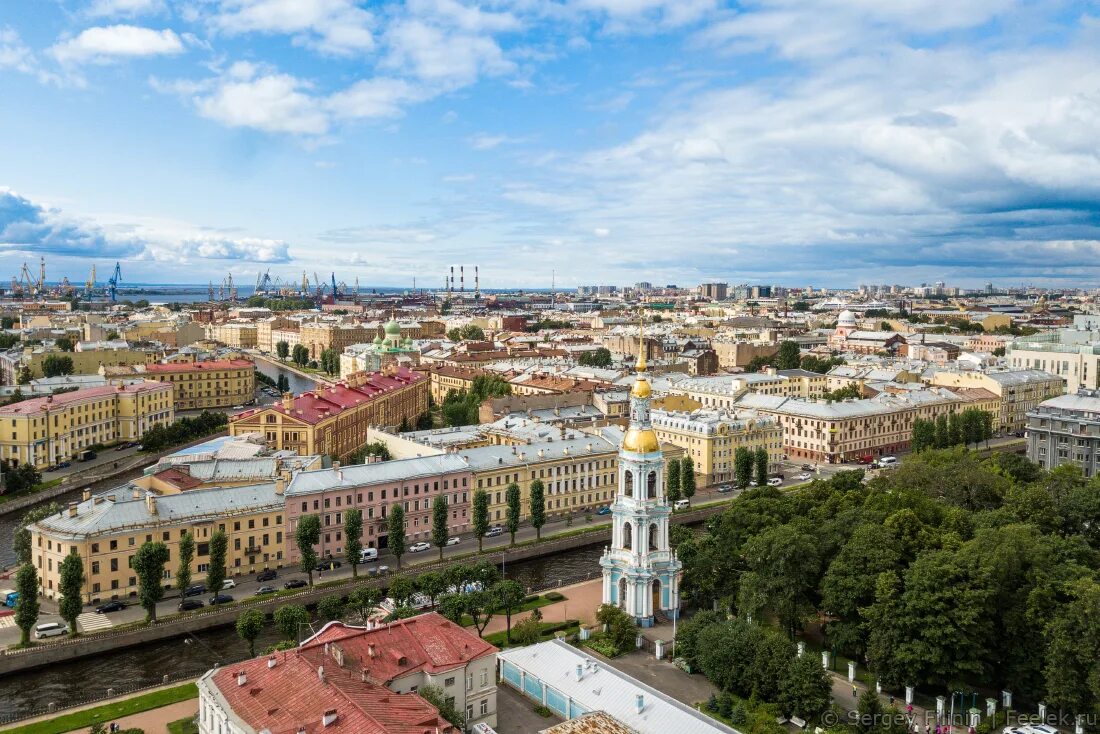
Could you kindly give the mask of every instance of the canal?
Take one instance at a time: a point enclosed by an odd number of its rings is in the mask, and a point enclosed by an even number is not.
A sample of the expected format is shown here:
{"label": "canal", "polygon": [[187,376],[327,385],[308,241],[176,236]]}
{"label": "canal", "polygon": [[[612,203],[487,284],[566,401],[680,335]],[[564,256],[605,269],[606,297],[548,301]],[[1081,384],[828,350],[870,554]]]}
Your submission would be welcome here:
{"label": "canal", "polygon": [[298,373],[265,359],[256,358],[255,362],[257,371],[276,381],[279,375],[284,375],[289,382],[290,391],[296,394],[316,389],[316,382]]}
{"label": "canal", "polygon": [[[137,647],[8,675],[0,677],[0,723],[42,710],[52,701],[60,705],[104,695],[108,688],[120,691],[157,684],[168,674],[174,681],[187,676],[198,676],[216,663],[228,664],[247,657],[247,645],[237,636],[233,625],[197,633],[188,637],[164,640]],[[606,541],[602,537],[596,544],[567,551],[557,555],[509,564],[504,570],[506,577],[533,589],[545,589],[592,574],[593,579],[600,573],[598,561]],[[279,636],[270,624],[256,643],[261,650],[277,642]]]}

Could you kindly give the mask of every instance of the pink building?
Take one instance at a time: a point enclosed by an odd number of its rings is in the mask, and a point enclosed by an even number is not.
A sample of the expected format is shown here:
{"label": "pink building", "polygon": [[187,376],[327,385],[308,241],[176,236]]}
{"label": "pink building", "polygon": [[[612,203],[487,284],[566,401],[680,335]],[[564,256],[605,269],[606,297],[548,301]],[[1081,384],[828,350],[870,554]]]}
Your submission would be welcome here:
{"label": "pink building", "polygon": [[440,497],[446,497],[449,510],[449,533],[459,535],[471,529],[472,474],[464,459],[454,454],[439,455],[298,472],[285,488],[286,516],[286,557],[291,565],[300,561],[295,541],[298,520],[302,515],[317,514],[321,522],[321,540],[317,549],[319,557],[341,558],[344,553],[343,525],[345,511],[354,508],[361,510],[363,517],[363,547],[386,548],[388,544],[387,510],[396,502],[403,502],[407,542],[430,541],[432,525],[432,505]]}

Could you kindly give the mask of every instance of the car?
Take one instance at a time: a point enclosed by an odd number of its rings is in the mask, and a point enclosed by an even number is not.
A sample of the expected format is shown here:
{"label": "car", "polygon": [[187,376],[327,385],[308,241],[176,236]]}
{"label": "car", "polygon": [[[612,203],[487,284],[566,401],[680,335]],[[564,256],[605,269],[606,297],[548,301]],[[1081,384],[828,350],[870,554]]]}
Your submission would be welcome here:
{"label": "car", "polygon": [[690,501],[687,499],[680,499],[675,502],[674,507],[676,509],[686,509],[690,507]]}
{"label": "car", "polygon": [[362,563],[366,563],[373,562],[378,560],[378,550],[374,547],[361,548],[359,562]]}
{"label": "car", "polygon": [[58,622],[49,622],[36,625],[35,630],[35,639],[41,639],[56,636],[64,635],[68,633],[68,627],[64,623]]}
{"label": "car", "polygon": [[809,472],[814,471],[814,466],[810,464],[802,464],[800,468],[802,471]]}
{"label": "car", "polygon": [[293,589],[302,588],[308,586],[307,580],[301,579],[292,579],[284,582],[284,589]]}
{"label": "car", "polygon": [[597,510],[596,514],[601,516],[606,515],[610,515],[612,511],[610,506],[602,506]]}
{"label": "car", "polygon": [[778,487],[782,485],[783,479],[777,477],[773,477],[767,481],[767,485],[774,487]]}
{"label": "car", "polygon": [[277,574],[276,570],[272,569],[267,569],[262,571],[257,575],[256,580],[258,582],[264,582],[273,580],[277,578]]}
{"label": "car", "polygon": [[880,466],[885,467],[895,466],[898,462],[897,458],[893,456],[885,456],[878,459]]}
{"label": "car", "polygon": [[124,443],[122,443],[115,447],[115,452],[120,452],[128,448],[128,444]]}
{"label": "car", "polygon": [[342,566],[342,561],[330,559],[326,559],[319,562],[314,570],[319,571],[334,570]]}
{"label": "car", "polygon": [[206,588],[205,584],[195,584],[186,588],[183,593],[183,597],[189,597],[198,596],[206,593]]}
{"label": "car", "polygon": [[448,546],[458,545],[462,539],[458,536],[452,536],[447,539],[446,544]]}
{"label": "car", "polygon": [[409,552],[412,553],[427,551],[431,548],[431,544],[427,542],[421,541],[422,542],[415,543],[408,548]]}
{"label": "car", "polygon": [[63,461],[58,464],[58,469],[68,468],[72,465],[70,461]]}
{"label": "car", "polygon": [[100,605],[96,607],[95,612],[103,614],[123,610],[128,606],[122,600],[114,600]]}
{"label": "car", "polygon": [[245,407],[242,405],[236,405],[231,408],[234,410],[241,410]]}
{"label": "car", "polygon": [[756,487],[760,486],[759,482],[754,479],[750,481],[749,486],[752,487]]}
{"label": "car", "polygon": [[733,491],[733,486],[729,484],[723,484],[718,487],[717,491],[720,493],[727,493]]}
{"label": "car", "polygon": [[486,537],[496,537],[502,535],[504,531],[502,526],[498,525],[490,527],[486,533]]}
{"label": "car", "polygon": [[197,599],[183,599],[178,606],[178,611],[189,611],[199,609],[205,606],[201,600]]}
{"label": "car", "polygon": [[276,593],[277,590],[271,586],[261,586],[255,593],[256,596],[258,596]]}
{"label": "car", "polygon": [[234,597],[232,595],[224,594],[219,593],[213,596],[209,600],[209,605],[215,605],[228,603],[234,601]]}
{"label": "car", "polygon": [[390,568],[386,565],[379,565],[376,570],[379,575],[384,575],[388,574]]}
{"label": "car", "polygon": [[222,583],[222,590],[232,589],[236,587],[236,582],[232,579],[224,579]]}
{"label": "car", "polygon": [[809,473],[804,472],[799,474],[795,478],[799,481],[809,481],[813,476]]}

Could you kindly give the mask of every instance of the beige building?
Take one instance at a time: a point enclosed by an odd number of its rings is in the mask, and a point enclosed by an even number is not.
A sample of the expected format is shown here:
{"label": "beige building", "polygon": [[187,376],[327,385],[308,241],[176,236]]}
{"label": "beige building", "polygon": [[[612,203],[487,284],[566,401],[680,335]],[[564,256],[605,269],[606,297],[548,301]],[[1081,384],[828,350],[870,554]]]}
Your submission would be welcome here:
{"label": "beige building", "polygon": [[255,396],[255,363],[249,360],[233,359],[175,362],[142,365],[131,368],[116,368],[105,371],[111,377],[133,375],[172,384],[174,388],[175,409],[179,411],[229,407],[238,406],[253,401]]}
{"label": "beige building", "polygon": [[1074,394],[1081,388],[1100,389],[1100,331],[1081,329],[1065,329],[1018,338],[1008,344],[1006,352],[1006,363],[1014,369],[1042,370],[1065,379],[1065,393]]}
{"label": "beige building", "polygon": [[377,328],[359,324],[303,323],[300,327],[299,343],[309,348],[310,358],[318,361],[323,351],[331,349],[338,353],[343,351],[346,347],[356,344],[370,342],[378,335]]}
{"label": "beige building", "polygon": [[769,358],[778,352],[779,345],[775,343],[767,343],[736,340],[728,340],[719,338],[712,342],[712,347],[717,355],[719,367],[726,370],[733,370],[747,367],[756,357]]}
{"label": "beige building", "polygon": [[257,347],[257,327],[255,323],[247,322],[231,322],[210,323],[206,327],[206,338],[239,349],[251,349]]}
{"label": "beige building", "polygon": [[[297,322],[282,316],[274,316],[260,319],[255,322],[257,334],[256,338],[258,350],[270,354],[275,352],[275,343],[281,339],[281,331],[286,330],[293,331],[297,339]],[[275,333],[280,333],[279,339],[275,337]]]}
{"label": "beige building", "polygon": [[171,386],[159,382],[143,381],[129,384],[94,387],[28,400],[0,407],[0,461],[7,465],[29,463],[40,469],[75,458],[81,452],[94,446],[139,439],[153,426],[170,424],[175,419]]}
{"label": "beige building", "polygon": [[997,417],[993,430],[1012,433],[1024,430],[1027,422],[1027,413],[1036,409],[1043,401],[1065,394],[1065,379],[1041,370],[1029,369],[1014,370],[980,371],[939,370],[926,379],[929,384],[948,387],[982,388],[998,396],[999,404],[994,413]]}
{"label": "beige building", "polygon": [[777,466],[783,456],[783,431],[778,421],[772,416],[760,414],[752,410],[702,409],[690,413],[655,410],[651,412],[651,422],[660,441],[682,447],[686,456],[691,457],[695,468],[696,484],[700,487],[731,481],[735,478],[734,458],[737,449],[744,448],[754,452],[759,448],[767,449],[770,467]]}

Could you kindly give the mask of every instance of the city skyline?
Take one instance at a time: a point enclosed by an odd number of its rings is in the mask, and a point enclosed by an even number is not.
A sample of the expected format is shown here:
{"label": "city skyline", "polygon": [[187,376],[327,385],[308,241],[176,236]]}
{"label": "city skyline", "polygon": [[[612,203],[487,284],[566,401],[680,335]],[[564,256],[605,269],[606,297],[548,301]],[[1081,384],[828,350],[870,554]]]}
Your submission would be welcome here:
{"label": "city skyline", "polygon": [[591,284],[738,282],[854,287],[865,282],[1091,286],[1099,272],[1089,261],[1100,253],[1096,134],[1100,128],[1100,23],[1082,3],[1023,5],[995,0],[870,5],[853,1],[731,4],[708,0],[502,0],[477,7],[449,0],[369,4],[343,0],[95,1],[24,4],[0,15],[0,92],[15,113],[0,117],[4,166],[0,168],[0,276],[6,280],[42,255],[53,273],[81,283],[94,261],[101,280],[118,259],[128,282],[199,284],[231,273],[242,286],[267,269],[284,277],[316,272],[367,285],[440,288],[449,264],[480,264],[483,288],[548,288],[552,272],[560,290]]}

